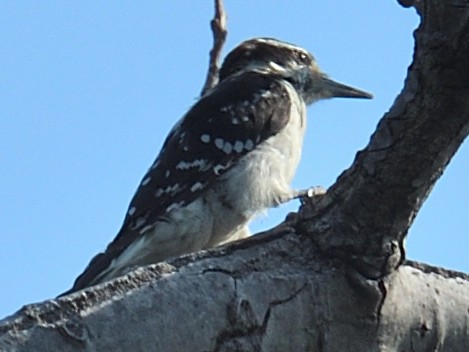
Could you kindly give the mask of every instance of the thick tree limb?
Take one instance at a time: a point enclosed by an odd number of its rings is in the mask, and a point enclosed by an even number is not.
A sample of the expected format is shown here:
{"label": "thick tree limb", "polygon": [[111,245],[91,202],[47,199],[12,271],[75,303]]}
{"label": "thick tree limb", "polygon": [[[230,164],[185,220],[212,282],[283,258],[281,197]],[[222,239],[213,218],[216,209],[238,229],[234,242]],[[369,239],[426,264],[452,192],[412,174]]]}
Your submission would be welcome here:
{"label": "thick tree limb", "polygon": [[[435,350],[437,345],[443,351],[466,351],[460,347],[469,344],[466,322],[469,291],[469,280],[467,276],[425,266],[404,265],[383,281],[365,280],[340,261],[324,257],[310,251],[311,239],[291,233],[286,232],[218,249],[204,255],[191,256],[166,264],[153,265],[106,284],[62,298],[37,305],[28,306],[0,326],[0,350],[13,351],[227,351],[340,351],[344,350],[357,351],[422,351]],[[388,293],[383,300],[382,289]]]}
{"label": "thick tree limb", "polygon": [[404,257],[402,242],[417,213],[437,180],[469,132],[469,5],[463,9],[455,6],[452,2],[418,1],[422,22],[416,33],[416,43],[413,63],[410,67],[404,88],[392,107],[380,122],[368,146],[357,155],[352,167],[342,174],[312,214],[308,206],[302,209],[303,220],[297,229],[303,233],[312,233],[320,250],[353,263],[357,269],[369,278],[378,278],[390,273]]}
{"label": "thick tree limb", "polygon": [[391,109],[381,121],[368,146],[358,154],[352,167],[341,175],[336,183],[321,200],[303,206],[299,215],[271,231],[241,242],[140,269],[114,281],[41,304],[26,307],[0,323],[0,351],[92,351],[96,350],[175,351],[425,351],[466,351],[469,344],[468,318],[469,276],[405,261],[402,241],[418,210],[455,152],[469,132],[469,6],[461,6],[461,1],[420,0],[414,4],[423,20],[415,35],[416,43],[414,57],[404,88]]}

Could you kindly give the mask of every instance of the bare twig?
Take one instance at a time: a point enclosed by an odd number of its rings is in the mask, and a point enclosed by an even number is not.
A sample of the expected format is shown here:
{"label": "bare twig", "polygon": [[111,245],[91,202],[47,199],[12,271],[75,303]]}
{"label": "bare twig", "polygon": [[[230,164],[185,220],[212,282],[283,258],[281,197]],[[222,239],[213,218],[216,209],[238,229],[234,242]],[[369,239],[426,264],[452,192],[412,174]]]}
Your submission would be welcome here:
{"label": "bare twig", "polygon": [[201,96],[203,96],[212,88],[218,83],[219,63],[221,51],[223,46],[226,39],[227,32],[226,27],[226,14],[224,9],[223,0],[215,0],[215,13],[214,17],[211,22],[211,27],[213,34],[213,40],[214,40],[212,49],[210,52],[209,67],[205,83],[203,88],[201,92]]}

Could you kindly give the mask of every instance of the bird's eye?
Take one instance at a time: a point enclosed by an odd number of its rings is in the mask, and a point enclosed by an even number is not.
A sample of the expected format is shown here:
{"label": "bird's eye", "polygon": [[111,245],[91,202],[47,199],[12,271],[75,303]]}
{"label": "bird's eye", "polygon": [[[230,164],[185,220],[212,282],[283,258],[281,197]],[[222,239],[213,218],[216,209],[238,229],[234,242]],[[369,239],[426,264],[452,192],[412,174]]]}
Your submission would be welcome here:
{"label": "bird's eye", "polygon": [[307,54],[303,52],[299,52],[298,55],[300,61],[305,64],[309,64],[310,62],[309,58]]}

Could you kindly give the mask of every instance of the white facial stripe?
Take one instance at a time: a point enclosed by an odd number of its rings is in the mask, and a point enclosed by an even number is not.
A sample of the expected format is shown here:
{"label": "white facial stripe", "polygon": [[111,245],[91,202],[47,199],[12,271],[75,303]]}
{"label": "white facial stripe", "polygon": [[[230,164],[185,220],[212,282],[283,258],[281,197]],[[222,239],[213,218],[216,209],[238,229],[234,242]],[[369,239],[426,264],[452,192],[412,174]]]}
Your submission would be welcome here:
{"label": "white facial stripe", "polygon": [[300,51],[306,53],[304,54],[308,54],[308,52],[302,48],[291,44],[273,39],[265,38],[255,38],[257,39],[251,41],[258,43],[263,43],[281,48],[285,48],[292,51]]}
{"label": "white facial stripe", "polygon": [[274,62],[270,61],[269,64],[270,67],[273,71],[274,72],[283,76],[284,77],[291,76],[291,74],[288,70]]}

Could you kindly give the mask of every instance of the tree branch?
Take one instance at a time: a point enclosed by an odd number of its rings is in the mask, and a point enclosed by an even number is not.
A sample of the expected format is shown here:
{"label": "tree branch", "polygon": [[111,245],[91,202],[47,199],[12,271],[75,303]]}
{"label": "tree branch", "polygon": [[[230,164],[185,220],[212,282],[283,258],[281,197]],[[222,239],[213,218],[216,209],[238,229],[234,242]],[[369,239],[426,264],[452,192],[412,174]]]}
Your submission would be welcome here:
{"label": "tree branch", "polygon": [[469,336],[467,329],[467,303],[469,299],[469,279],[466,275],[405,261],[402,241],[415,216],[434,184],[469,131],[469,7],[454,6],[462,1],[419,0],[414,3],[423,21],[417,31],[414,58],[403,90],[390,110],[381,121],[368,146],[358,154],[351,168],[344,172],[321,200],[303,206],[297,216],[271,231],[240,242],[139,269],[115,280],[57,299],[26,307],[14,315],[0,322],[0,350],[41,352],[52,349],[63,351],[127,350],[196,351],[303,351],[307,350],[402,351],[467,351]]}
{"label": "tree branch", "polygon": [[432,350],[462,352],[469,342],[465,325],[469,280],[468,276],[423,265],[404,265],[382,282],[363,281],[362,277],[339,262],[310,251],[311,239],[286,231],[282,235],[269,236],[193,255],[166,263],[140,268],[124,277],[62,298],[24,307],[20,312],[0,324],[0,350],[12,352],[28,351],[41,352],[53,350],[62,351],[282,351],[330,350],[379,351],[378,346],[386,346],[391,351],[425,351]]}
{"label": "tree branch", "polygon": [[210,52],[209,61],[209,66],[205,83],[201,92],[201,96],[203,96],[218,83],[219,65],[220,57],[223,46],[226,39],[227,32],[226,27],[226,14],[224,9],[223,0],[215,0],[215,13],[214,17],[211,22],[211,27],[213,34],[213,46]]}
{"label": "tree branch", "polygon": [[453,6],[452,2],[418,1],[419,7],[425,7],[421,24],[415,35],[416,42],[413,62],[409,69],[404,88],[389,111],[382,119],[368,146],[357,155],[352,167],[345,171],[313,210],[307,205],[301,211],[302,222],[297,228],[300,233],[314,233],[315,242],[322,252],[337,256],[350,263],[366,277],[377,278],[387,275],[404,259],[403,240],[417,213],[437,180],[469,132],[469,6],[463,9]]}

